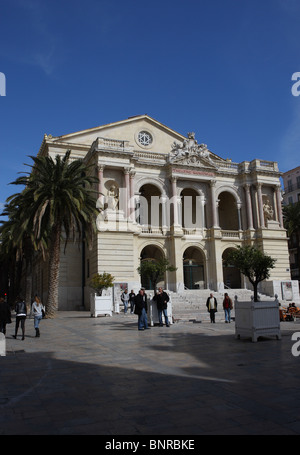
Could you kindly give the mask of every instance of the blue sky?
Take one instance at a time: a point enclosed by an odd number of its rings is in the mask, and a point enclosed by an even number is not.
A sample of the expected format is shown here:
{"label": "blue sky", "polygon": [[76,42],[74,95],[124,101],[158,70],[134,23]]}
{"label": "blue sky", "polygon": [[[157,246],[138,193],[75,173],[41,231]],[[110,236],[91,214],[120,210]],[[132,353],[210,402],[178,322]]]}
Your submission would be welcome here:
{"label": "blue sky", "polygon": [[237,162],[259,158],[278,161],[282,173],[300,164],[300,98],[292,95],[292,73],[300,71],[300,0],[154,0],[150,1],[136,0],[0,0],[0,71],[6,76],[6,96],[0,96],[0,205],[16,190],[9,183],[26,169],[22,163],[32,163],[28,155],[36,155],[45,133],[55,136],[85,129],[145,113],[184,135],[193,130],[199,143],[206,143],[214,153]]}

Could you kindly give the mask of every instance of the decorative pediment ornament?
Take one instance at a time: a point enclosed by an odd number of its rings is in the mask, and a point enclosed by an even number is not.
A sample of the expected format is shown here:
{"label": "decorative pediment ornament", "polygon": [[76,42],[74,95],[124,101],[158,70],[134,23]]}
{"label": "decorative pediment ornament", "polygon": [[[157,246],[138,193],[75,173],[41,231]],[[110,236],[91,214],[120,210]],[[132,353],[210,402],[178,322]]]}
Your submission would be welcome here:
{"label": "decorative pediment ornament", "polygon": [[171,153],[169,155],[169,163],[178,163],[186,165],[194,165],[198,166],[202,164],[209,163],[215,167],[215,164],[210,156],[210,152],[207,148],[207,144],[198,144],[195,138],[195,133],[189,131],[188,135],[188,139],[184,140],[182,144],[174,142],[171,147],[172,147]]}

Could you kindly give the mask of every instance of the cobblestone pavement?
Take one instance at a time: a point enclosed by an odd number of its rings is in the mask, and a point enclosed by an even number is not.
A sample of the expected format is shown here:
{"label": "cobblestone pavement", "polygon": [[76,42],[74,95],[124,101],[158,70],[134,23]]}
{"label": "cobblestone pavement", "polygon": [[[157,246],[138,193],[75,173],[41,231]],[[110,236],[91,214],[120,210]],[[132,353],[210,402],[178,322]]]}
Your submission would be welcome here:
{"label": "cobblestone pavement", "polygon": [[292,347],[297,342],[291,339],[294,332],[300,332],[300,322],[281,322],[282,339],[261,339],[255,344],[249,339],[234,339],[234,323],[176,323],[169,328],[156,326],[144,331],[137,331],[137,316],[123,314],[106,317],[91,318],[87,312],[59,312],[56,318],[43,320],[40,327],[41,337],[36,339],[32,319],[26,319],[26,340],[13,339],[14,322],[7,326],[6,356],[0,357],[0,435],[38,434],[65,435],[71,434],[100,435],[171,435],[276,434],[293,435],[300,434],[300,357],[292,355]]}

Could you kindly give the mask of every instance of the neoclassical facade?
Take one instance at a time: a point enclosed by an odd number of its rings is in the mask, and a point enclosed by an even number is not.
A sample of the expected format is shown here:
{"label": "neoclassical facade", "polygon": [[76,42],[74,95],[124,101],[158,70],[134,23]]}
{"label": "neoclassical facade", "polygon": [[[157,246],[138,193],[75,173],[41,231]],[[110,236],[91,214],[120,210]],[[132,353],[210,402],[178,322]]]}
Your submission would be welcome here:
{"label": "neoclassical facade", "polygon": [[[138,274],[137,268],[143,260],[165,258],[178,269],[174,272],[167,272],[162,284],[167,289],[177,292],[186,289],[209,289],[217,291],[227,288],[239,288],[249,286],[238,270],[224,267],[224,260],[229,251],[238,245],[253,244],[277,259],[269,281],[264,284],[264,290],[272,294],[274,282],[290,280],[289,259],[286,234],[282,220],[280,174],[277,163],[258,159],[236,163],[215,154],[204,144],[198,143],[193,132],[185,137],[145,114],[106,125],[58,137],[45,135],[39,153],[54,156],[72,149],[71,157],[84,159],[99,178],[98,199],[97,237],[91,249],[69,244],[65,256],[62,252],[60,276],[60,309],[73,309],[89,304],[89,281],[95,273],[109,272],[115,277],[116,287],[121,283],[137,291],[141,283],[148,288],[151,284]],[[45,293],[47,288],[45,268],[46,264],[39,263],[36,268],[36,287],[40,294]]]}

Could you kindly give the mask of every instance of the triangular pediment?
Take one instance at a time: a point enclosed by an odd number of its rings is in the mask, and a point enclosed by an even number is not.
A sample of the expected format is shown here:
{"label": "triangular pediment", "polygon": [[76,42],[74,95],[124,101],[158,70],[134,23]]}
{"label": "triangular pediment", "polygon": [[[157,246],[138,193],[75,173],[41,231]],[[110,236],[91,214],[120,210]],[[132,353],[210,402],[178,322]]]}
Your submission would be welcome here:
{"label": "triangular pediment", "polygon": [[[48,151],[54,154],[61,149],[69,148],[74,151],[76,150],[77,155],[84,157],[88,152],[95,141],[99,138],[110,141],[125,141],[127,150],[131,150],[139,152],[150,152],[169,156],[173,155],[174,149],[174,143],[181,150],[191,143],[190,132],[186,137],[149,116],[147,114],[127,118],[124,120],[59,136],[45,135],[43,144],[48,144]],[[220,157],[209,151],[209,157],[201,156],[199,161],[199,156],[193,157],[192,154],[189,158],[188,165],[191,165],[194,159],[195,166],[214,167],[213,161],[225,161]],[[149,143],[143,143],[140,139],[141,132],[150,138]],[[189,146],[189,152],[193,151]],[[198,148],[197,141],[194,141]],[[176,160],[180,157],[176,156]]]}
{"label": "triangular pediment", "polygon": [[[129,118],[125,120],[96,127],[56,137],[51,136],[51,140],[57,144],[74,144],[78,145],[91,146],[96,139],[100,137],[105,139],[127,141],[128,145],[133,149],[142,150],[147,150],[160,153],[169,153],[172,142],[176,141],[183,142],[185,137],[175,131],[152,118],[147,115],[142,115]],[[138,135],[141,131],[145,131],[151,135],[152,141],[149,146],[145,146],[138,141]]]}

